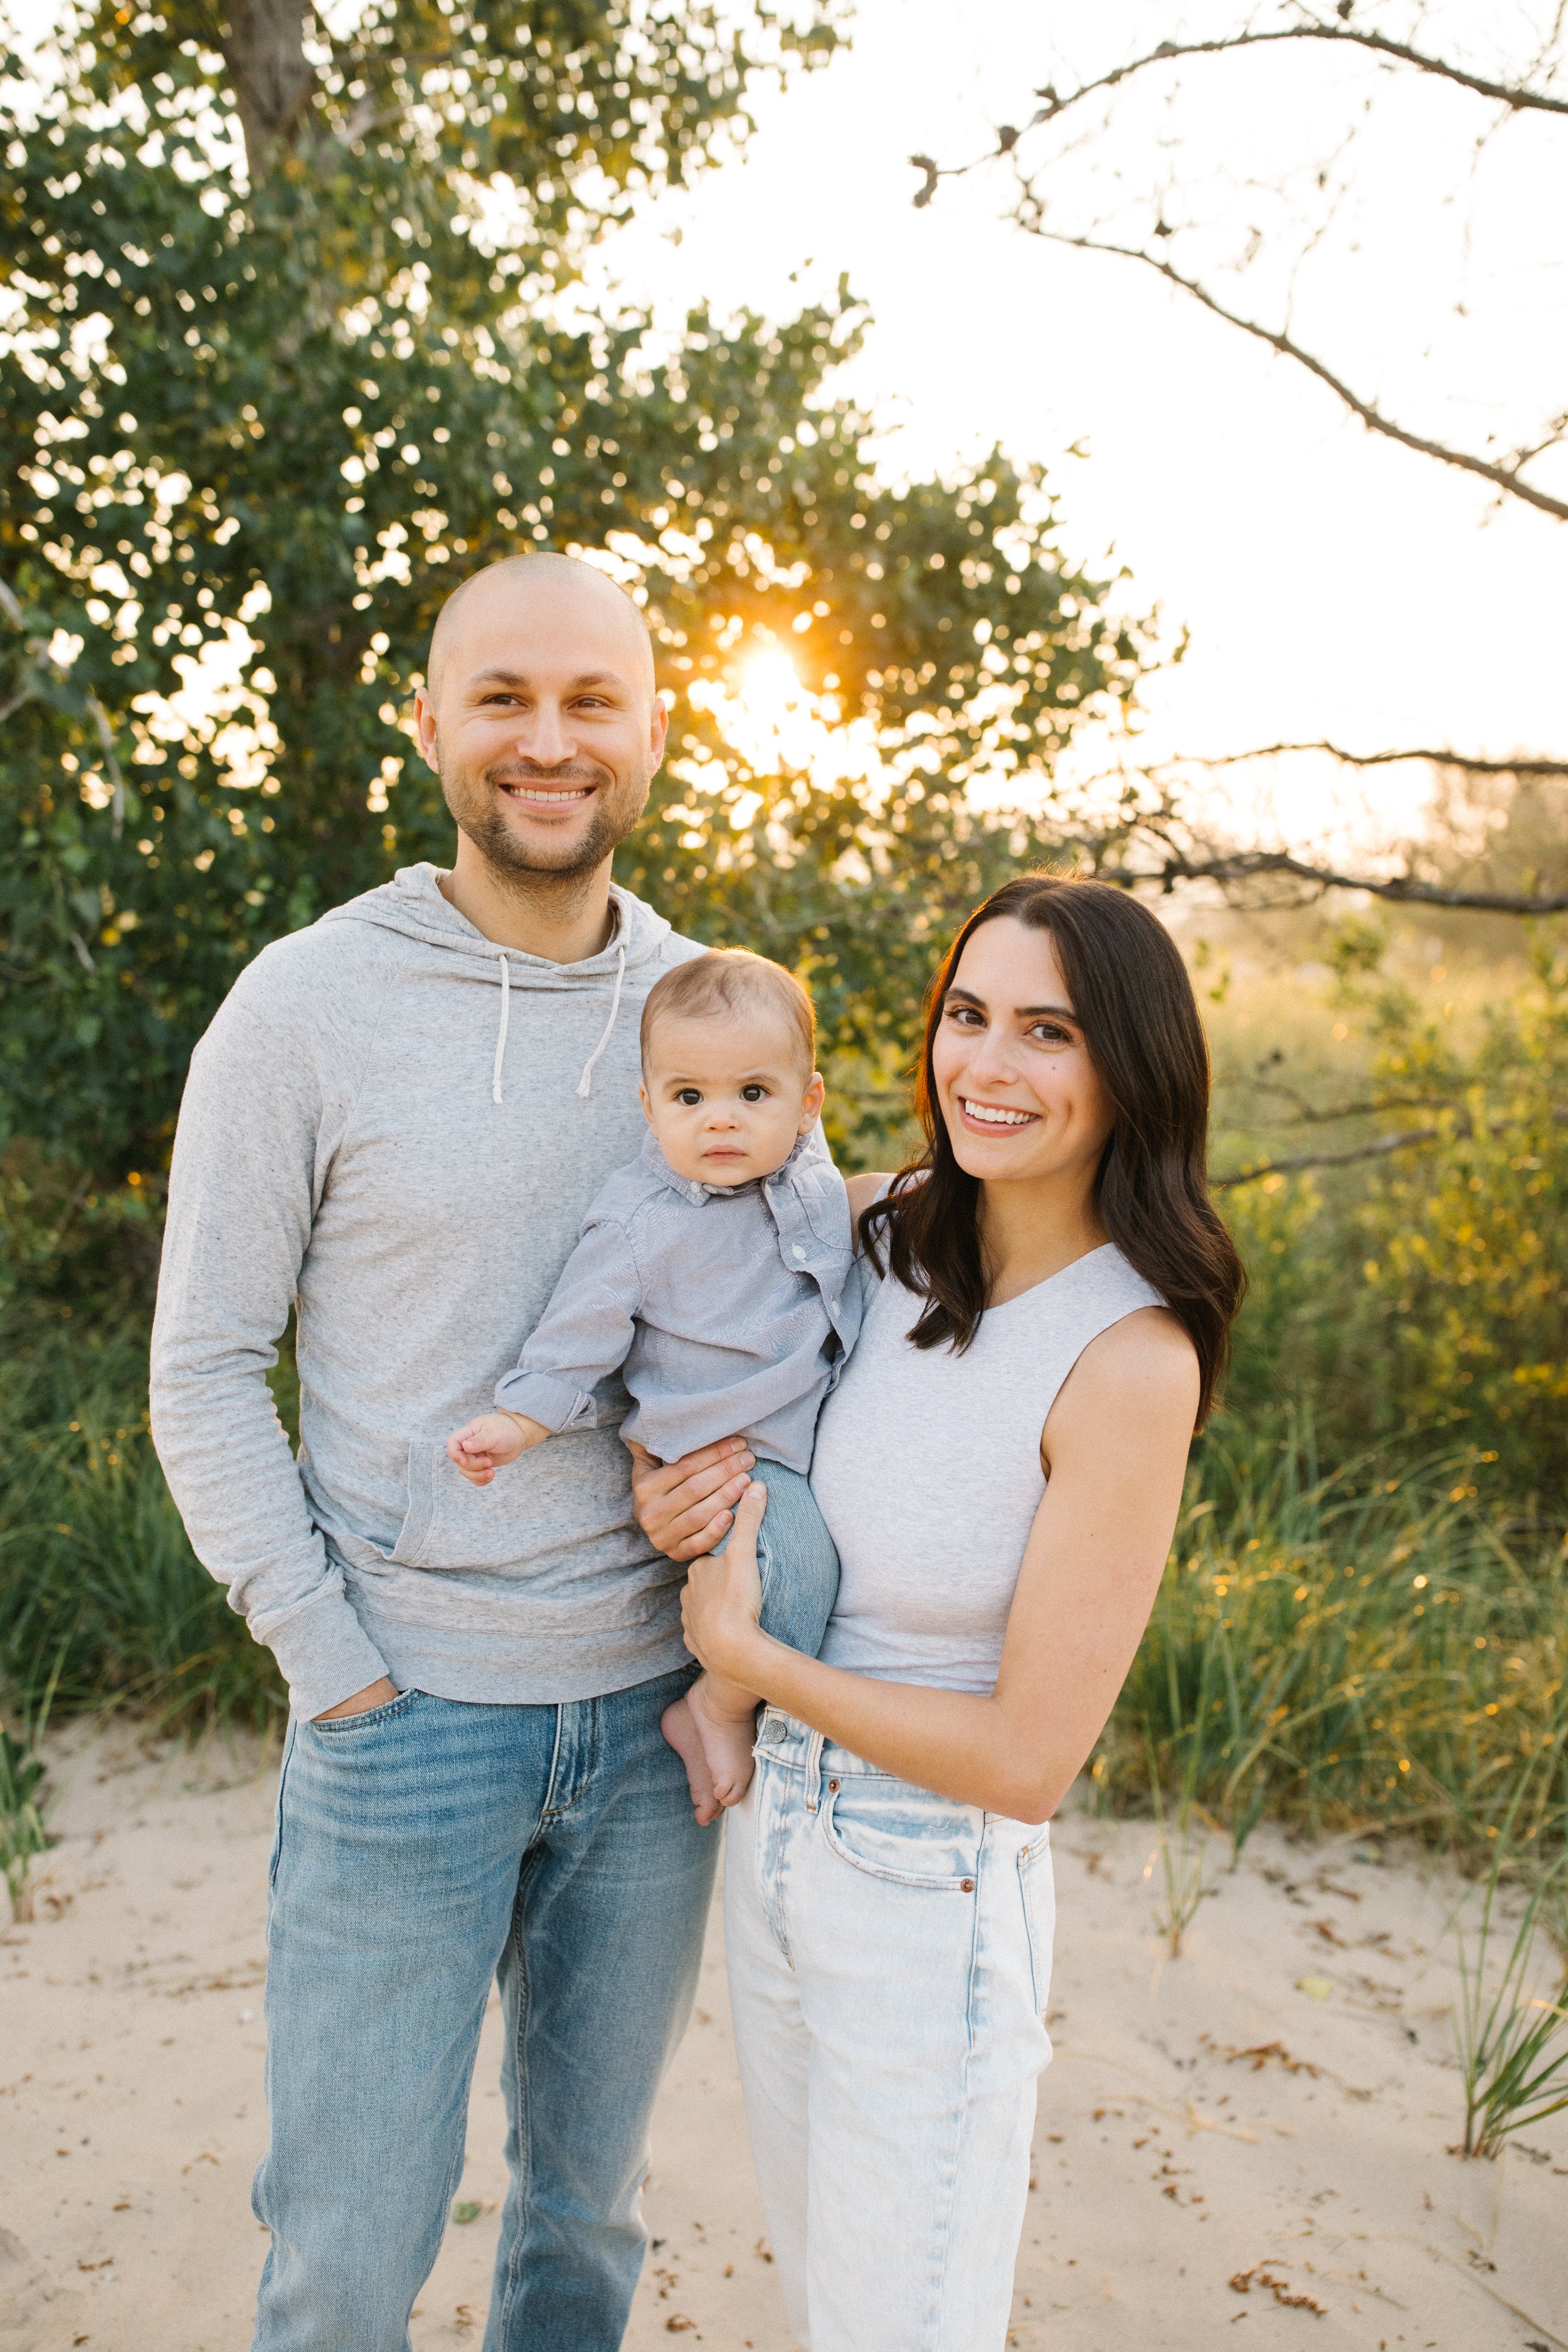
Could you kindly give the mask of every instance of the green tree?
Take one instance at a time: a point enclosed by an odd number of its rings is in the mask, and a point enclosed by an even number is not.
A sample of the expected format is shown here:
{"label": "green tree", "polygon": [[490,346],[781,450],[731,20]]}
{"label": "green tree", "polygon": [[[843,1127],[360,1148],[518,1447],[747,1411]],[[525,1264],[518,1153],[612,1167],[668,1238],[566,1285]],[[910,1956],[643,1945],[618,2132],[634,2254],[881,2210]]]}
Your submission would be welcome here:
{"label": "green tree", "polygon": [[[97,1202],[155,1196],[189,1048],[241,962],[269,939],[449,842],[449,821],[404,730],[435,612],[457,576],[490,557],[539,544],[604,551],[647,605],[675,709],[675,756],[620,871],[699,936],[743,934],[816,975],[831,1046],[897,1060],[941,926],[1039,839],[1013,819],[974,819],[962,795],[972,772],[1016,772],[1038,782],[1081,715],[1127,702],[1149,655],[1144,634],[1110,612],[1110,585],[1067,564],[1039,483],[997,455],[955,481],[889,486],[867,459],[868,424],[824,383],[859,327],[847,293],[782,325],[696,316],[662,339],[637,315],[584,320],[565,294],[586,243],[638,194],[700,164],[721,133],[742,133],[747,76],[826,54],[836,36],[826,10],[785,28],[760,12],[726,34],[715,11],[383,0],[341,40],[262,0],[237,0],[225,30],[200,0],[142,10],[105,4],[61,40],[49,84],[28,91],[8,58],[0,264],[9,309],[0,343],[0,708],[1,1140],[18,1138],[89,1172]],[[882,767],[858,783],[748,769],[711,704],[759,649],[786,647],[804,686],[864,730]]]}

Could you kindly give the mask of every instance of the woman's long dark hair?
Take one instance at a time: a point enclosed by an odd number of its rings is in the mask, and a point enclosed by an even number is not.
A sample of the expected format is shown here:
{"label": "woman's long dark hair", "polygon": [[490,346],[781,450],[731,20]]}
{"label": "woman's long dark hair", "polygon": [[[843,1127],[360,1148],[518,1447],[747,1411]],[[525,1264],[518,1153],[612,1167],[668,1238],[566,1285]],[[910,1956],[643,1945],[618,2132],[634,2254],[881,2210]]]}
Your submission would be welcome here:
{"label": "woman's long dark hair", "polygon": [[1173,940],[1158,919],[1129,894],[1099,881],[1036,874],[1007,882],[969,917],[944,959],[928,996],[924,1048],[915,1103],[927,1147],[859,1220],[862,1243],[880,1272],[884,1245],[891,1275],[929,1302],[910,1335],[916,1346],[968,1348],[979,1327],[988,1289],[979,1224],[980,1183],[959,1166],[940,1106],[933,1074],[933,1047],[963,950],[980,926],[1006,917],[1050,933],[1088,1051],[1114,1106],[1115,1123],[1096,1174],[1095,1207],[1111,1242],[1167,1303],[1194,1342],[1201,1371],[1200,1430],[1214,1403],[1246,1277],[1237,1252],[1208,1194],[1205,1161],[1210,1076],[1205,1040],[1187,972]]}

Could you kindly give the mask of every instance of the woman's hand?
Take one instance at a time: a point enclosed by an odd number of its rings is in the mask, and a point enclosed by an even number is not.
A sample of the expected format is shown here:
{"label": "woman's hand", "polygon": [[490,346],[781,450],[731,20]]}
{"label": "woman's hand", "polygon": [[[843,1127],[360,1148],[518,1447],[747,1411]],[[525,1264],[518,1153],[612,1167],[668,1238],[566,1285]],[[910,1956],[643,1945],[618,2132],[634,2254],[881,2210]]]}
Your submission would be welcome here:
{"label": "woman's hand", "polygon": [[754,1482],[747,1487],[735,1513],[733,1528],[723,1554],[704,1556],[692,1561],[682,1597],[683,1629],[687,1646],[707,1670],[752,1689],[759,1645],[767,1644],[759,1626],[763,1593],[757,1559],[757,1537],[766,1506],[766,1486]]}

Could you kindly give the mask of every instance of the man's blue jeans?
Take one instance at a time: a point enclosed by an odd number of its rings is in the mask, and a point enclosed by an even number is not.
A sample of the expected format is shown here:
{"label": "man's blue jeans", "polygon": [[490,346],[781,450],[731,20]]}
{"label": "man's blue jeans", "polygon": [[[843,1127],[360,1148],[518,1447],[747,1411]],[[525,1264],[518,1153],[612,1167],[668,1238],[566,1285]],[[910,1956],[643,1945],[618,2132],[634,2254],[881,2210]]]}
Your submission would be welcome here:
{"label": "man's blue jeans", "polygon": [[273,2234],[259,2292],[255,2352],[405,2352],[410,2309],[434,2263],[463,2166],[470,2078],[492,1978],[499,1979],[507,2038],[503,2076],[511,2184],[503,2216],[484,2352],[617,2352],[645,2250],[640,2207],[653,2099],[694,1992],[718,1840],[695,1825],[683,1767],[658,1730],[661,1713],[691,1680],[683,1671],[609,1696],[559,1706],[459,1704],[412,1691],[360,1716],[292,1724],[283,1762],[272,1870],[267,2002],[269,2146],[256,2178],[254,2210]]}

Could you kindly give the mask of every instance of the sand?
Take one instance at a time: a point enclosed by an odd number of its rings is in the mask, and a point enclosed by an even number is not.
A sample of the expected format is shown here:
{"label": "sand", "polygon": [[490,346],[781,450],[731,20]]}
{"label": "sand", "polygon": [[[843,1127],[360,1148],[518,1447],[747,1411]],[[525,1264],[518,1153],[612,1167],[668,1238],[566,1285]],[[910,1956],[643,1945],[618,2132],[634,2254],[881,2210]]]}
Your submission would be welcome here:
{"label": "sand", "polygon": [[[1310,1848],[1262,1830],[1232,1875],[1215,1847],[1214,1885],[1174,1960],[1152,1932],[1152,1829],[1070,1812],[1057,1828],[1059,1920],[1052,2025],[1058,2055],[1043,2084],[1036,2167],[1009,2342],[1030,2352],[1170,2352],[1263,2341],[1331,2352],[1568,2347],[1568,2113],[1493,2165],[1447,2153],[1462,2123],[1450,2016],[1458,1988],[1448,1922],[1459,1889],[1441,1870],[1356,1842]],[[37,1919],[0,1937],[0,2345],[8,2352],[244,2352],[264,2239],[248,2209],[248,2180],[262,2145],[264,1890],[273,1769],[247,1751],[145,1749],[123,1728],[64,1734],[50,1746],[57,1845],[37,1870]],[[647,2206],[653,2244],[626,2343],[635,2352],[679,2337],[730,2352],[787,2352],[790,2344],[752,2173],[727,2021],[721,1942],[714,1925],[694,2020],[661,2096]],[[411,2327],[416,2352],[479,2341],[502,2183],[494,2010],[479,2062],[460,2204]]]}

